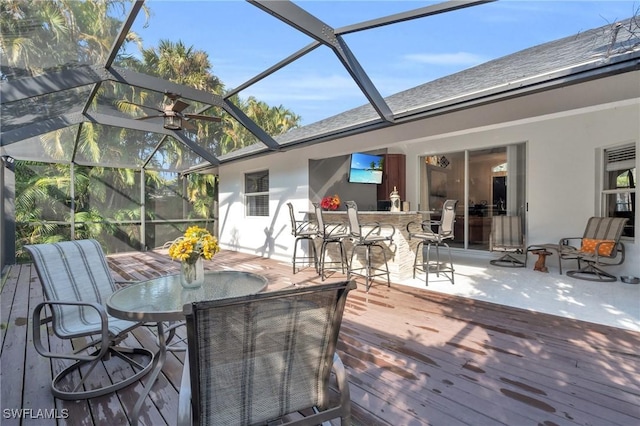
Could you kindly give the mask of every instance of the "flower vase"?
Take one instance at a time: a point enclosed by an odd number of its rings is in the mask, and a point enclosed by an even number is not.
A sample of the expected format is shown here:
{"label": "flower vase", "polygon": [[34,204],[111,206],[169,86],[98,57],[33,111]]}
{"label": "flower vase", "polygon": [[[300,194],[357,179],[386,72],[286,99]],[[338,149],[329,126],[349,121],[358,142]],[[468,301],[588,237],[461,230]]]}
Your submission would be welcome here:
{"label": "flower vase", "polygon": [[184,262],[186,261],[181,262],[181,283],[184,288],[198,288],[203,284],[204,280],[204,266],[202,258],[199,257],[194,263]]}

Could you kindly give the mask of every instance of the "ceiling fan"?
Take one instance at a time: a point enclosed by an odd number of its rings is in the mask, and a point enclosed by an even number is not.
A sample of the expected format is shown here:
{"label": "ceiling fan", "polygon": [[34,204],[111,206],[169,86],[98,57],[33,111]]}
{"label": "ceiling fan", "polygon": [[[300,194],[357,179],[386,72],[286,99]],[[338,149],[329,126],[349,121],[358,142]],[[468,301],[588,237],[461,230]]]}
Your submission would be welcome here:
{"label": "ceiling fan", "polygon": [[190,105],[180,99],[181,95],[176,93],[165,92],[165,97],[169,99],[169,102],[162,105],[162,109],[146,105],[139,104],[127,101],[121,101],[129,104],[158,111],[161,114],[140,117],[136,120],[145,120],[159,117],[163,117],[163,128],[171,130],[182,130],[183,126],[190,130],[194,130],[195,126],[188,122],[192,119],[214,122],[220,122],[222,118],[218,117],[200,114],[182,113]]}

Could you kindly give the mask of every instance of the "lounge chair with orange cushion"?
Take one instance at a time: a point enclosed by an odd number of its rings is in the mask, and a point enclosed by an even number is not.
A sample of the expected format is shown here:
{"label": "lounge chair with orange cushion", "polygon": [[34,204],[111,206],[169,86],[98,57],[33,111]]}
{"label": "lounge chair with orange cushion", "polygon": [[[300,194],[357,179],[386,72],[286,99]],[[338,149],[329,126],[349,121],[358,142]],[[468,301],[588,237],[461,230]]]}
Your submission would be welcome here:
{"label": "lounge chair with orange cushion", "polygon": [[627,218],[599,217],[591,217],[588,221],[583,237],[569,237],[561,239],[559,245],[559,255],[560,261],[567,259],[577,259],[579,269],[567,271],[567,275],[576,278],[593,281],[612,282],[617,280],[616,276],[602,270],[601,267],[623,264],[625,257],[625,251],[624,244],[620,241]]}

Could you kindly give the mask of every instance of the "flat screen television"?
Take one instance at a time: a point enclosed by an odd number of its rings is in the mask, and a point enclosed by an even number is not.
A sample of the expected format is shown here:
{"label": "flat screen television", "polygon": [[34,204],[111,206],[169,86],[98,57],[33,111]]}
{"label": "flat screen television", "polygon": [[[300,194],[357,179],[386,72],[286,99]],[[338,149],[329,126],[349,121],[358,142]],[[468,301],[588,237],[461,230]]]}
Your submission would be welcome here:
{"label": "flat screen television", "polygon": [[383,156],[361,153],[352,153],[350,159],[350,165],[348,181],[352,183],[358,183],[381,184],[382,180]]}

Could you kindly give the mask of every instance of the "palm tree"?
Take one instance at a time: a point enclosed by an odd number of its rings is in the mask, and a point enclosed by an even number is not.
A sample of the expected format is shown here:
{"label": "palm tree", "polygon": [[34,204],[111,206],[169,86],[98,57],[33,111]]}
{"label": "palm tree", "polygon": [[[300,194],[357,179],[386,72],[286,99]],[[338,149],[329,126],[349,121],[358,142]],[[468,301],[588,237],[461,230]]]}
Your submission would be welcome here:
{"label": "palm tree", "polygon": [[[115,16],[120,13],[122,17],[130,5],[128,0],[88,0],[84,1],[68,0],[3,0],[0,4],[0,48],[5,58],[0,73],[2,79],[12,79],[39,74],[78,63],[94,64],[103,63],[108,54],[122,24]],[[130,33],[128,41],[140,41],[136,34]],[[143,9],[148,17],[148,9]]]}
{"label": "palm tree", "polygon": [[160,40],[157,48],[142,49],[144,69],[147,73],[154,75],[175,83],[184,85],[208,92],[220,94],[223,89],[223,84],[211,71],[212,66],[206,52],[188,47],[181,41],[173,42],[169,40]]}
{"label": "palm tree", "polygon": [[[259,101],[254,97],[250,96],[247,100],[243,100],[238,97],[234,97],[230,100],[237,105],[243,112],[271,136],[277,136],[285,133],[290,129],[298,127],[302,118],[281,105],[277,107],[271,107],[263,101]],[[241,148],[253,145],[258,142],[257,138],[238,122],[230,118],[225,123],[225,133],[221,140],[221,154],[229,153]]]}
{"label": "palm tree", "polygon": [[[103,63],[122,24],[115,16],[119,10],[123,14],[130,5],[128,0],[89,0],[85,1],[63,0],[40,1],[32,0],[7,0],[0,3],[0,45],[4,58],[0,78],[11,79],[35,75],[78,63]],[[77,229],[81,236],[98,236],[106,222],[104,213],[91,207],[87,200],[106,200],[106,193],[90,184],[101,179],[104,169],[96,168],[90,170],[76,169],[75,182],[71,182],[71,167],[75,167],[69,161],[77,127],[47,133],[41,137],[43,148],[50,158],[67,163],[39,168],[36,174],[29,171],[31,164],[24,162],[16,162],[16,190],[17,248],[19,254],[22,245],[26,243],[46,242],[69,238],[69,228],[44,220],[50,219],[71,221],[72,214],[79,220],[91,220]],[[80,153],[92,161],[99,162],[104,154],[98,140],[111,130],[90,124],[84,124],[80,140]],[[41,97],[47,104],[56,105],[57,96],[69,96],[64,93],[55,93]],[[122,170],[120,176],[124,186],[131,184],[131,171]],[[73,184],[76,197],[72,204],[70,188]],[[129,34],[128,41],[137,41],[135,34]]]}
{"label": "palm tree", "polygon": [[[6,59],[0,69],[0,79],[11,79],[35,75],[79,62],[89,64],[104,63],[122,23],[116,16],[130,5],[129,0],[6,0],[0,3],[1,50]],[[96,237],[105,232],[117,232],[115,228],[105,225],[110,219],[140,219],[139,201],[132,199],[128,202],[126,196],[137,184],[135,170],[98,167],[80,167],[68,163],[50,168],[41,177],[25,175],[16,204],[16,215],[19,222],[33,224],[22,230],[19,239],[26,243],[60,237],[60,228],[42,221],[45,210],[61,209],[71,222],[71,213],[78,224],[76,231],[80,237]],[[161,40],[156,48],[143,48],[139,37],[131,32],[115,60],[118,64],[177,83],[220,95],[224,94],[224,84],[213,73],[207,52],[186,46],[182,41]],[[150,145],[155,145],[157,136],[127,129],[117,129],[84,122],[78,141],[76,156],[90,163],[104,165],[105,159],[142,158]],[[188,136],[219,155],[257,143],[257,138],[220,108],[213,107],[216,114],[224,117],[223,123],[197,122],[196,131]],[[282,106],[272,107],[252,97],[245,101],[236,96],[231,99],[252,119],[272,136],[279,135],[298,125],[300,117]],[[216,195],[216,176],[191,174],[188,178],[186,198],[193,204],[193,213],[200,217],[210,218]],[[122,99],[145,105],[162,102],[164,94],[106,81],[100,85],[92,107],[97,108],[98,103],[111,99]],[[55,161],[68,161],[77,127],[48,133],[42,137],[43,148]],[[184,145],[169,137],[163,151],[173,165],[186,158]],[[145,186],[149,188],[162,188],[170,184],[165,174],[147,170]],[[126,46],[135,41],[141,50],[142,60],[127,54]],[[118,107],[132,114],[147,114],[140,107],[119,102]],[[70,95],[54,93],[41,100],[54,106],[56,97]],[[196,112],[209,106],[193,103],[192,108]],[[71,201],[69,189],[73,184],[75,199]],[[70,168],[74,166],[75,178],[72,183]]]}

